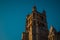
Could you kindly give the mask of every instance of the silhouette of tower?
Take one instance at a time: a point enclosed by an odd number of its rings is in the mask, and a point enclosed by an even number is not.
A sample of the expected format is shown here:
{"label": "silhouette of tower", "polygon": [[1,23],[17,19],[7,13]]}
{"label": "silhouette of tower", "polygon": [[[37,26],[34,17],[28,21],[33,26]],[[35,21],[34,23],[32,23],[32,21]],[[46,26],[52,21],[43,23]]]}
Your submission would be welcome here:
{"label": "silhouette of tower", "polygon": [[38,12],[36,6],[33,6],[32,11],[32,13],[27,15],[26,20],[26,29],[24,33],[23,31],[22,40],[48,40],[48,30],[46,18],[46,13],[44,9],[42,13]]}

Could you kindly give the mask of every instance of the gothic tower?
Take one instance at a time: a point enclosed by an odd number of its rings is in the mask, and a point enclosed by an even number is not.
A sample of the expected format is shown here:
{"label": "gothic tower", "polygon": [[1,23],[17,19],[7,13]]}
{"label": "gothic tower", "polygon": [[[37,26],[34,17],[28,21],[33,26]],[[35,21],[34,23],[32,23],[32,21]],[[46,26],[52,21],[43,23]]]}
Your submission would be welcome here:
{"label": "gothic tower", "polygon": [[32,9],[32,13],[28,15],[27,14],[26,21],[26,28],[25,32],[23,32],[22,40],[48,40],[48,30],[47,26],[46,13],[44,9],[42,13],[38,12],[36,7],[35,5]]}

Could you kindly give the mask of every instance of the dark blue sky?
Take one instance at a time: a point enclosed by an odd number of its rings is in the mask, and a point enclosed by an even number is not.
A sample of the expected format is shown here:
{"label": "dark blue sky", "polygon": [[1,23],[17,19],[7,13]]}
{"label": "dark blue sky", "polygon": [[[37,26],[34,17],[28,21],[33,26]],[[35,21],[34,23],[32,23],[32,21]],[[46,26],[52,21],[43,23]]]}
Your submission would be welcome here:
{"label": "dark blue sky", "polygon": [[0,0],[0,40],[21,40],[22,33],[25,29],[25,25],[26,15],[32,12],[32,7],[35,5],[33,4],[36,3],[37,10],[40,12],[43,12],[41,11],[46,10],[47,20],[48,24],[48,28],[50,28],[50,25],[53,25],[56,29],[58,32],[60,29],[60,0],[35,0],[36,1],[34,2],[34,0],[4,0]]}

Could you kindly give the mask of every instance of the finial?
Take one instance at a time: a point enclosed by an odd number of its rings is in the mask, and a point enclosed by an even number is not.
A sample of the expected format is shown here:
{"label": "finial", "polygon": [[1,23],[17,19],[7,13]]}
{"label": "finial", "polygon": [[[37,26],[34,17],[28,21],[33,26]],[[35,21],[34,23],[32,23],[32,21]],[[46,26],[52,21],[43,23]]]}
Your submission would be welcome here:
{"label": "finial", "polygon": [[36,11],[37,10],[36,6],[33,6],[32,11]]}

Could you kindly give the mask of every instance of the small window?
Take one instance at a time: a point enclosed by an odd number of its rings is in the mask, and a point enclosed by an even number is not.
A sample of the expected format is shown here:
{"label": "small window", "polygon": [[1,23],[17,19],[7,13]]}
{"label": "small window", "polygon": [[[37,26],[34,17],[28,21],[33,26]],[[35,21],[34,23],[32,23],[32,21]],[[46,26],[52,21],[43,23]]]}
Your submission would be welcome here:
{"label": "small window", "polygon": [[42,23],[40,23],[40,26],[42,27],[46,26]]}
{"label": "small window", "polygon": [[42,15],[41,17],[41,21],[45,20],[44,19]]}
{"label": "small window", "polygon": [[41,25],[44,27],[44,24]]}
{"label": "small window", "polygon": [[33,22],[33,25],[36,25],[35,19]]}
{"label": "small window", "polygon": [[33,13],[33,18],[35,18],[35,13]]}

